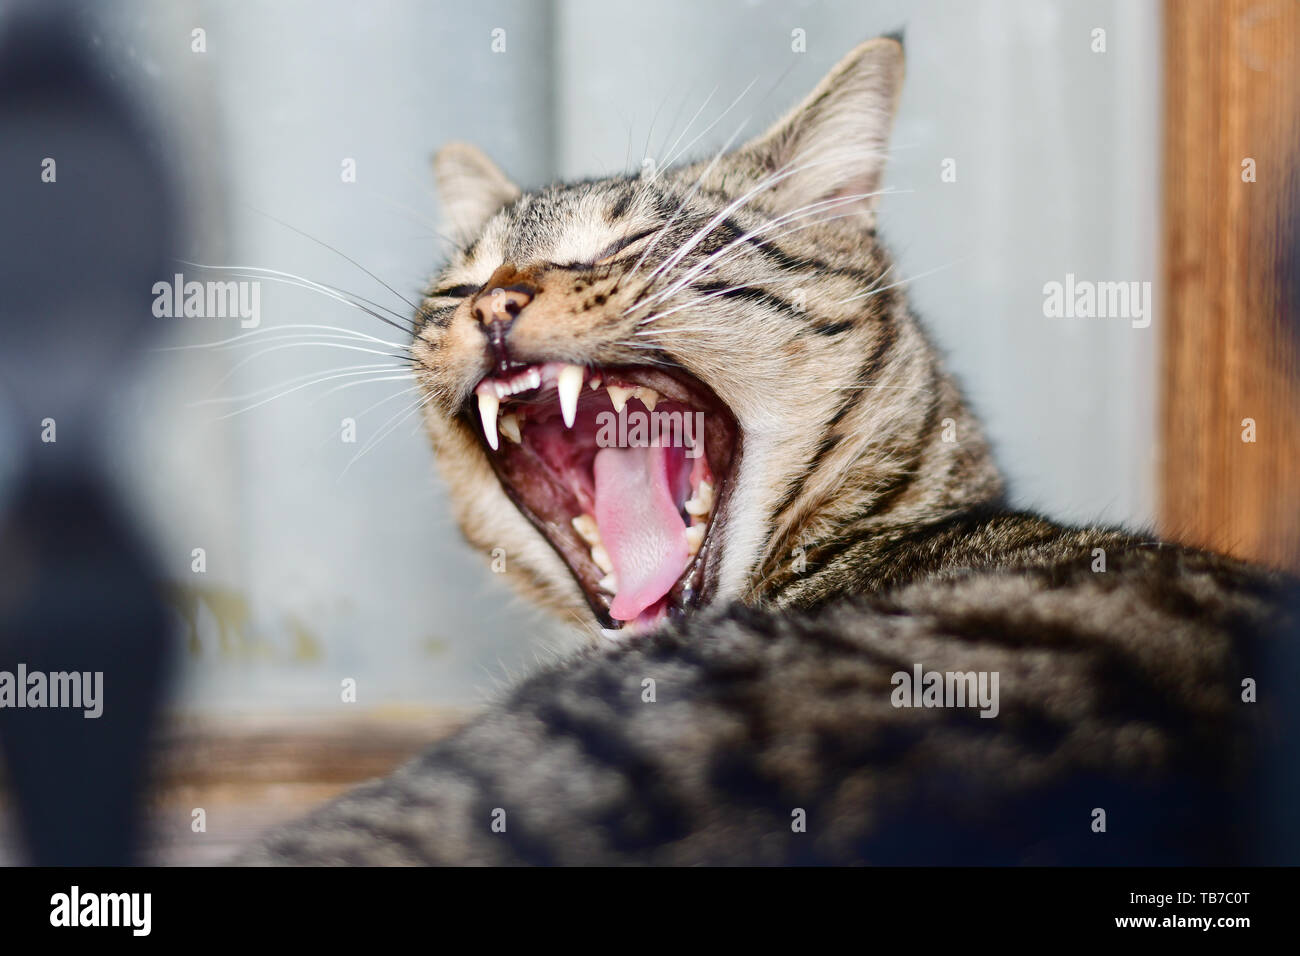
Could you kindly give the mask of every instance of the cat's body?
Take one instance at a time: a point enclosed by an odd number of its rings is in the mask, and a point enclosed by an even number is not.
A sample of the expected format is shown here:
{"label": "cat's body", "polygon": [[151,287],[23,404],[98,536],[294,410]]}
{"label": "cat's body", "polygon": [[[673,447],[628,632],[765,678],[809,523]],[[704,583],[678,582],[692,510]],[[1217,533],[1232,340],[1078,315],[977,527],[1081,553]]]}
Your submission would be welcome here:
{"label": "cat's body", "polygon": [[[1275,708],[1242,702],[1242,680],[1270,673],[1271,648],[1295,622],[1278,616],[1279,583],[1224,558],[1100,532],[1064,532],[1030,515],[972,517],[977,533],[945,532],[972,546],[958,555],[924,544],[899,550],[899,560],[922,574],[885,572],[895,583],[870,597],[831,600],[816,610],[772,613],[739,606],[631,643],[600,648],[526,681],[472,725],[383,781],[364,786],[260,844],[244,861],[294,863],[1178,863],[1276,860],[1259,841],[1260,751],[1268,749]],[[924,671],[999,673],[999,714],[983,719],[977,709],[894,707],[894,674]],[[1107,572],[1093,572],[1093,547],[1107,549]],[[1097,808],[1105,811],[1106,832],[1094,831]],[[1016,557],[1003,562],[998,542],[1009,544]],[[806,832],[794,831],[797,810],[805,813]]]}
{"label": "cat's body", "polygon": [[[860,46],[791,116],[741,151],[649,180],[618,178],[522,195],[478,153],[455,146],[438,163],[447,204],[467,240],[423,305],[415,352],[429,400],[428,423],[466,537],[485,551],[504,547],[522,590],[616,638],[525,681],[465,729],[385,780],[360,788],[246,852],[249,863],[1227,862],[1263,858],[1255,831],[1260,755],[1276,745],[1274,703],[1252,701],[1251,683],[1292,652],[1294,583],[1236,561],[1111,529],[1069,529],[1004,506],[1002,483],[977,424],[909,311],[875,235],[873,206],[902,65],[898,44],[886,39]],[[657,448],[599,442],[591,416],[637,402],[638,412],[673,407],[707,416],[704,465]],[[924,695],[928,674],[950,675],[981,702]]]}

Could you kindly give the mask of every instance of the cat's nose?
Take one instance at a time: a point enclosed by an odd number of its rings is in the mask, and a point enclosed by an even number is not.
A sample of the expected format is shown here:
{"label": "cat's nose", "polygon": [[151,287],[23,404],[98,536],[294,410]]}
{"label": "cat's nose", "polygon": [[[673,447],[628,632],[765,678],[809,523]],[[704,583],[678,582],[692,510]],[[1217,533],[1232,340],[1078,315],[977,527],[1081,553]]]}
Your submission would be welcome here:
{"label": "cat's nose", "polygon": [[527,274],[517,271],[512,265],[502,265],[493,274],[474,299],[472,311],[476,319],[486,327],[494,323],[503,323],[508,326],[533,299],[539,291]]}
{"label": "cat's nose", "polygon": [[499,372],[504,373],[518,364],[510,354],[508,336],[514,320],[539,292],[530,276],[507,264],[499,267],[476,295],[471,305],[472,313],[484,332],[493,361]]}

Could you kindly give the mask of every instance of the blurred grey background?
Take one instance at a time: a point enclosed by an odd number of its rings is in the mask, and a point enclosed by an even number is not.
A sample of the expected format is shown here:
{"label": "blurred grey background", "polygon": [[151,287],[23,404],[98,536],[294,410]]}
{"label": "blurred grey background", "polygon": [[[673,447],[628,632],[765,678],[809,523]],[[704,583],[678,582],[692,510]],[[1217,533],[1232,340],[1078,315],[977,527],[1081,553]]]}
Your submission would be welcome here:
{"label": "blurred grey background", "polygon": [[[1157,273],[1159,10],[1157,2],[776,2],[664,0],[654,4],[558,0],[547,2],[369,2],[286,0],[257,4],[129,0],[71,5],[89,43],[152,108],[189,190],[191,235],[183,259],[280,271],[354,292],[404,313],[443,252],[428,162],[435,147],[457,138],[480,144],[522,185],[620,171],[692,142],[687,159],[719,147],[743,119],[751,136],[804,95],[839,57],[865,37],[905,28],[908,70],[881,225],[921,312],[986,421],[1019,502],[1074,520],[1152,521],[1155,342],[1161,313],[1147,330],[1119,320],[1044,318],[1043,283],[1079,278],[1155,281]],[[564,644],[508,592],[451,525],[431,459],[406,382],[334,378],[249,408],[284,389],[383,358],[267,332],[224,347],[153,352],[138,386],[116,398],[118,479],[157,540],[191,644],[179,705],[205,713],[337,711],[343,679],[357,680],[357,706],[372,709],[474,704]],[[261,329],[297,324],[335,326],[398,342],[401,333],[320,293],[267,280],[261,284]],[[167,347],[211,344],[243,333],[237,319],[168,319]],[[341,441],[342,419],[357,420],[357,443]],[[944,160],[956,160],[956,182],[941,181]],[[205,549],[206,572],[193,571],[193,549]],[[1106,30],[1106,52],[1093,52],[1095,29]]]}

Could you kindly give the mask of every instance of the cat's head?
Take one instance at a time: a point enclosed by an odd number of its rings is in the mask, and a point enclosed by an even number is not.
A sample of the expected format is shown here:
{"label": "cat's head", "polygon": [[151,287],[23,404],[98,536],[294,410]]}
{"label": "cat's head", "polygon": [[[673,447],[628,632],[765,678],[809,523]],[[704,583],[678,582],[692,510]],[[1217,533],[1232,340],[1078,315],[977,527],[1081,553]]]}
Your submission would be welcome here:
{"label": "cat's head", "polygon": [[[952,493],[918,493],[910,483],[928,469],[939,486],[987,456],[982,441],[907,310],[888,258],[875,239],[875,209],[904,67],[900,43],[881,37],[851,52],[794,111],[750,143],[690,165],[522,192],[479,151],[461,144],[443,148],[435,163],[444,210],[463,243],[435,280],[421,306],[414,349],[430,432],[462,527],[471,543],[496,557],[527,593],[552,608],[607,629],[644,627],[664,617],[722,600],[770,600],[853,523],[870,520],[884,502],[918,519],[943,510]],[[969,428],[964,454],[939,449],[941,419]]]}

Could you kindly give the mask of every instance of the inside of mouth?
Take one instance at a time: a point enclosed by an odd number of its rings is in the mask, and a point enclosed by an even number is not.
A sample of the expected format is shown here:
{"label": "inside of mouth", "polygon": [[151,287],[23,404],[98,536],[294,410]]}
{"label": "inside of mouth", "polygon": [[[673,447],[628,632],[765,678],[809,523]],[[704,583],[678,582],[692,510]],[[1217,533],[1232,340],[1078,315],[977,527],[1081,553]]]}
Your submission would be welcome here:
{"label": "inside of mouth", "polygon": [[654,369],[595,370],[552,363],[480,382],[470,413],[508,494],[566,560],[603,625],[646,627],[698,596],[702,581],[704,546],[730,458],[734,429],[712,396]]}

